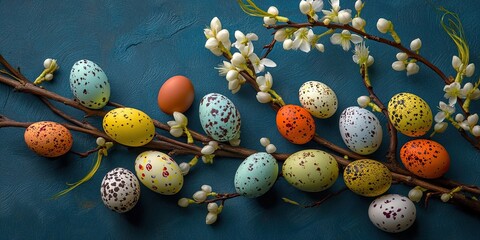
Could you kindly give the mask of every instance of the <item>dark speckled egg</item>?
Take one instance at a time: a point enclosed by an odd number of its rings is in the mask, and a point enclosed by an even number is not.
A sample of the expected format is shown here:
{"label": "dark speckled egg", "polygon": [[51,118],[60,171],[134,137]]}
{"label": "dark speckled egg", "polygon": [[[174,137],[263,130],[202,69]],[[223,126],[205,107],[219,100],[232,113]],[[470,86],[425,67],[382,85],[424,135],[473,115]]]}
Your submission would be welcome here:
{"label": "dark speckled egg", "polygon": [[408,136],[413,137],[417,137],[422,136],[427,133],[430,129],[432,124],[432,114],[431,110],[429,106],[423,99],[416,95],[409,93],[398,93],[391,98],[388,104],[389,119],[397,130],[401,133]]}
{"label": "dark speckled egg", "polygon": [[274,184],[278,176],[278,164],[275,158],[270,154],[264,152],[260,152],[251,155],[244,160],[240,165],[237,170],[235,175],[234,182],[236,192],[243,196],[250,198],[255,198],[260,196],[264,194],[269,191]]}
{"label": "dark speckled egg", "polygon": [[295,144],[304,144],[310,141],[314,137],[315,133],[315,122],[313,118],[309,112],[303,108],[295,105],[284,105],[277,113],[276,118],[276,122],[277,128],[281,135],[291,142]]}
{"label": "dark speckled egg", "polygon": [[77,98],[80,104],[88,108],[95,109],[99,109],[103,107],[108,103],[110,95],[110,85],[107,77],[103,70],[95,63],[89,60],[84,59],[76,62],[72,67],[70,75],[70,87],[75,98]]}
{"label": "dark speckled egg", "polygon": [[387,167],[379,162],[374,160],[367,159],[363,159],[354,161],[347,165],[344,171],[343,177],[346,185],[351,191],[357,194],[368,197],[373,197],[378,196],[386,192],[390,188],[392,181],[392,177],[391,173]]}
{"label": "dark speckled egg", "polygon": [[73,144],[73,140],[72,136],[70,132],[67,128],[60,124],[55,122],[46,121],[42,121],[31,124],[26,130],[24,134],[24,138],[26,143],[29,148],[39,155],[46,157],[57,157],[66,154],[71,148]]}
{"label": "dark speckled egg", "polygon": [[230,99],[218,93],[211,93],[206,95],[201,99],[199,109],[199,116],[202,127],[209,136],[218,141],[228,141],[239,138],[240,135],[241,121],[240,113]]}
{"label": "dark speckled egg", "polygon": [[102,182],[100,191],[102,200],[105,206],[110,209],[116,212],[121,213],[126,212],[132,209],[137,203],[139,199],[140,195],[140,187],[139,182],[135,175],[130,171],[126,169],[122,168],[115,168],[107,173],[104,177]]}
{"label": "dark speckled egg", "polygon": [[420,177],[431,179],[440,177],[448,171],[450,164],[450,158],[448,153],[444,147],[435,141],[423,139],[417,139],[408,142],[403,145],[400,151],[400,157],[402,162],[407,169],[414,174]]}

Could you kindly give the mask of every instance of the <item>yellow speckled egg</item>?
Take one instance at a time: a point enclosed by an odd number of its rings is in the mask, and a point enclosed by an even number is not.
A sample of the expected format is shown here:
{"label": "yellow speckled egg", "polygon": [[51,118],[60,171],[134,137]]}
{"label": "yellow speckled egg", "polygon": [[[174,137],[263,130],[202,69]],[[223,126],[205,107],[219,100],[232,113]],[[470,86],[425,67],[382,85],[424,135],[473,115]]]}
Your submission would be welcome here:
{"label": "yellow speckled egg", "polygon": [[388,104],[389,117],[394,126],[397,130],[403,134],[411,137],[415,137],[422,136],[428,132],[431,127],[432,123],[432,114],[431,110],[429,106],[423,99],[416,95],[409,93],[398,93],[391,98]]}
{"label": "yellow speckled egg", "polygon": [[153,191],[165,195],[173,195],[179,192],[182,188],[184,179],[180,168],[172,158],[166,154],[158,151],[146,151],[137,156],[135,163],[135,169],[137,177],[139,178],[141,183]]}
{"label": "yellow speckled egg", "polygon": [[55,122],[46,121],[42,121],[31,124],[26,130],[24,134],[24,139],[28,147],[33,151],[39,155],[46,157],[57,157],[66,154],[71,148],[73,144],[73,140],[72,136],[70,132],[67,128],[60,124]]}
{"label": "yellow speckled egg", "polygon": [[152,119],[148,115],[141,111],[133,108],[117,108],[108,112],[103,119],[103,128],[106,134],[118,143],[128,146],[134,147],[143,146],[152,140],[155,134],[155,128]]}
{"label": "yellow speckled egg", "polygon": [[339,173],[338,164],[332,155],[320,150],[308,149],[310,150],[303,150],[290,155],[285,161],[282,167],[282,174],[286,181],[293,186],[303,191],[310,192],[317,192],[325,190],[332,186],[338,177],[338,171]]}
{"label": "yellow speckled egg", "polygon": [[377,161],[368,159],[363,159],[361,160],[357,160],[352,162],[345,168],[343,177],[346,185],[350,190],[357,194],[368,197],[373,197],[378,196],[386,192],[390,188],[392,180],[392,175],[388,168],[384,165]]}

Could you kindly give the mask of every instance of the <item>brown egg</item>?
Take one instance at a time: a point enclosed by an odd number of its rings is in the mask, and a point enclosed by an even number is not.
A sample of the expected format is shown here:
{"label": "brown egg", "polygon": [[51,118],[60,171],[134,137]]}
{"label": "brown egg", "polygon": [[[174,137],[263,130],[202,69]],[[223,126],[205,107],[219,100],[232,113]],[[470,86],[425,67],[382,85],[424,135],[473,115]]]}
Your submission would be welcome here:
{"label": "brown egg", "polygon": [[194,98],[194,89],[193,85],[189,79],[184,76],[177,75],[172,77],[165,82],[161,87],[158,94],[158,104],[161,110],[166,113],[171,115],[174,112],[185,112],[192,105]]}
{"label": "brown egg", "polygon": [[72,136],[70,132],[67,128],[60,124],[55,122],[45,121],[32,123],[26,130],[24,134],[24,138],[26,143],[29,148],[39,155],[46,157],[57,157],[66,154],[71,148],[73,144],[73,140]]}

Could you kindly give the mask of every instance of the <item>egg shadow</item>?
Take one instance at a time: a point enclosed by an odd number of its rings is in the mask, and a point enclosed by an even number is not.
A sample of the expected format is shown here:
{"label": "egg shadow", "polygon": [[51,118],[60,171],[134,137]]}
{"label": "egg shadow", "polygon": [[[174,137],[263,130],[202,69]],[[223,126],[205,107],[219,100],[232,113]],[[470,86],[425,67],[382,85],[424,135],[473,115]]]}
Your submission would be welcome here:
{"label": "egg shadow", "polygon": [[145,208],[142,203],[142,201],[138,201],[135,207],[131,210],[123,214],[124,217],[132,226],[139,227],[143,225],[145,213]]}
{"label": "egg shadow", "polygon": [[262,208],[266,209],[270,209],[275,207],[278,203],[281,198],[276,189],[274,188],[273,188],[268,191],[268,192],[261,196],[257,198],[256,197],[256,201]]}

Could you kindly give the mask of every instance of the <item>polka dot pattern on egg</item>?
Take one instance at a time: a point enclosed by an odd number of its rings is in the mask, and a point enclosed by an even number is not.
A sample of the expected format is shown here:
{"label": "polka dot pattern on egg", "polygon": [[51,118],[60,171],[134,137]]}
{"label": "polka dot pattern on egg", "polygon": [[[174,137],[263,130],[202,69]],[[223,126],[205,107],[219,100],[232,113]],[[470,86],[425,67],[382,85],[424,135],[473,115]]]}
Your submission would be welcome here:
{"label": "polka dot pattern on egg", "polygon": [[117,108],[108,112],[103,119],[103,128],[106,134],[118,143],[128,146],[135,147],[142,146],[150,142],[153,138],[155,134],[155,127],[152,120],[148,115],[141,111],[133,108]]}
{"label": "polka dot pattern on egg", "polygon": [[432,140],[420,139],[415,139],[404,144],[400,150],[400,157],[402,162],[407,169],[414,174],[420,177],[432,179],[440,177],[448,171],[450,164],[450,158],[448,153],[442,145]]}
{"label": "polka dot pattern on egg", "polygon": [[433,121],[432,112],[429,106],[423,99],[416,95],[409,93],[398,93],[392,97],[388,104],[388,108],[389,116],[390,120],[396,129],[403,134],[412,137],[417,137],[425,135],[430,129]]}
{"label": "polka dot pattern on egg", "polygon": [[115,168],[107,173],[104,177],[102,182],[100,191],[102,200],[106,207],[110,209],[119,213],[127,212],[133,208],[137,203],[139,199],[140,195],[140,188],[139,181],[133,173],[127,169],[121,168]]}
{"label": "polka dot pattern on egg", "polygon": [[302,106],[315,117],[323,119],[331,117],[336,111],[338,107],[338,101],[337,97],[335,93],[330,87],[323,83],[316,81],[310,81],[303,83],[299,90],[299,100]]}
{"label": "polka dot pattern on egg", "polygon": [[74,96],[79,100],[80,104],[88,108],[95,109],[99,109],[103,107],[108,103],[110,96],[110,85],[107,77],[103,70],[95,63],[89,60],[84,59],[76,62],[72,67],[70,74],[70,87]]}
{"label": "polka dot pattern on egg", "polygon": [[27,145],[30,149],[36,153],[41,156],[48,157],[57,157],[66,154],[71,148],[73,144],[73,140],[72,136],[70,132],[67,128],[60,124],[55,122],[45,121],[41,121],[32,124],[26,128],[24,135],[24,139]]}
{"label": "polka dot pattern on egg", "polygon": [[281,135],[291,142],[297,144],[304,144],[310,141],[314,137],[315,133],[315,122],[313,118],[309,112],[303,108],[295,105],[284,105],[277,113],[276,118],[276,122],[277,128]]}

